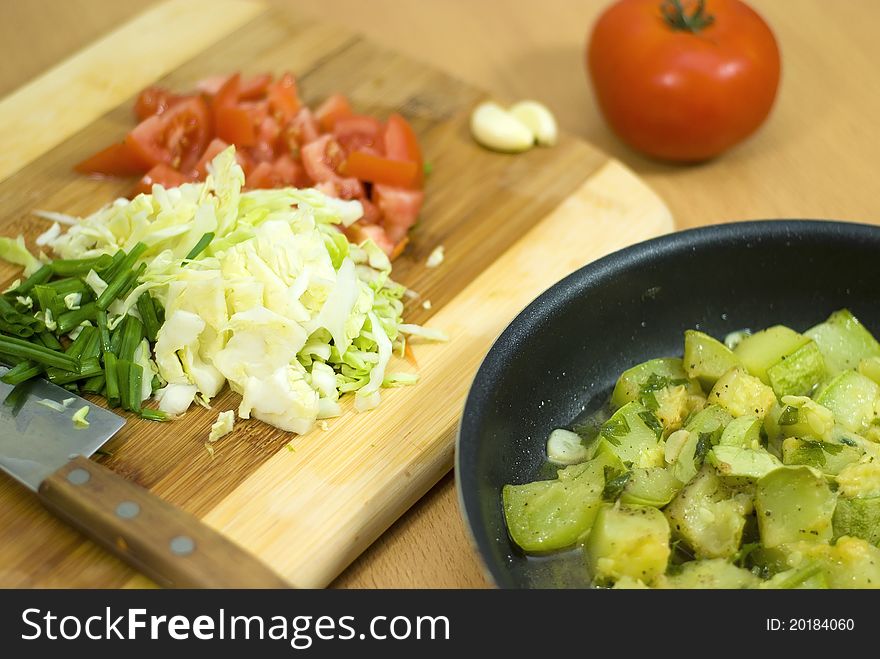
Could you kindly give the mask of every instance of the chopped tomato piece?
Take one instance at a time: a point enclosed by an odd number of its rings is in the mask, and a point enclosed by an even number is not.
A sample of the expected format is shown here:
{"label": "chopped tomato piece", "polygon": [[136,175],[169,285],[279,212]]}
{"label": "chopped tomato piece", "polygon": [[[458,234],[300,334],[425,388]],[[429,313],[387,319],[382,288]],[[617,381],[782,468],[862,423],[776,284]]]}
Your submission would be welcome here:
{"label": "chopped tomato piece", "polygon": [[207,105],[201,97],[192,97],[174,105],[160,115],[150,116],[138,125],[126,138],[125,142],[132,152],[151,166],[161,163],[168,164],[183,171],[189,171],[195,166],[208,143],[210,136],[210,119]]}
{"label": "chopped tomato piece", "polygon": [[385,231],[381,226],[373,224],[363,224],[361,220],[348,227],[344,232],[349,240],[357,244],[361,244],[368,239],[372,240],[374,243],[388,255],[392,254],[395,248],[395,243],[389,239]]}
{"label": "chopped tomato piece", "polygon": [[272,80],[272,76],[268,74],[259,74],[249,79],[240,81],[238,98],[241,100],[255,100],[261,98],[265,93]]}
{"label": "chopped tomato piece", "polygon": [[340,119],[352,116],[353,111],[349,102],[346,96],[337,93],[330,96],[316,109],[315,116],[321,129],[325,132],[331,132],[336,122]]}
{"label": "chopped tomato piece", "polygon": [[386,123],[383,135],[383,140],[385,155],[389,159],[415,162],[418,167],[418,185],[423,184],[424,168],[422,154],[415,132],[405,118],[395,113],[390,116]]}
{"label": "chopped tomato piece", "polygon": [[424,200],[424,192],[420,190],[413,190],[379,184],[375,184],[372,191],[372,201],[378,206],[383,216],[383,226],[390,240],[395,244],[406,237],[408,231],[416,222]]}
{"label": "chopped tomato piece", "polygon": [[77,164],[73,167],[78,172],[88,174],[99,174],[111,176],[126,176],[145,173],[150,167],[140,158],[124,143],[111,145]]}
{"label": "chopped tomato piece", "polygon": [[290,73],[286,73],[277,81],[269,84],[267,91],[267,98],[271,111],[282,121],[288,121],[295,116],[300,109],[301,105],[298,95],[295,80]]}
{"label": "chopped tomato piece", "polygon": [[212,75],[198,81],[195,86],[198,91],[211,96],[215,96],[222,86],[228,81],[230,76],[218,75]]}
{"label": "chopped tomato piece", "polygon": [[212,109],[216,112],[217,108],[233,106],[238,103],[239,99],[240,81],[240,74],[236,72],[228,78],[212,97],[211,101]]}
{"label": "chopped tomato piece", "polygon": [[247,110],[240,107],[222,106],[215,108],[214,116],[215,130],[217,136],[227,142],[245,147],[255,145],[257,137],[251,115]]}
{"label": "chopped tomato piece", "polygon": [[[214,138],[207,147],[195,167],[190,176],[196,180],[204,180],[207,174],[207,166],[215,157],[230,145],[219,138]],[[251,169],[250,164],[246,161],[245,151],[236,151],[236,159],[246,174]]]}
{"label": "chopped tomato piece", "polygon": [[151,86],[141,91],[136,100],[134,108],[135,115],[140,122],[150,116],[162,113],[174,104],[183,98],[172,93],[165,89],[159,87]]}
{"label": "chopped tomato piece", "polygon": [[292,152],[296,150],[300,147],[315,141],[319,136],[319,129],[318,124],[313,114],[309,108],[303,107],[286,127],[285,132],[288,148]]}
{"label": "chopped tomato piece", "polygon": [[182,184],[188,182],[190,179],[170,166],[164,163],[159,163],[149,170],[140,180],[135,188],[135,194],[150,194],[155,183],[166,188],[177,187]]}
{"label": "chopped tomato piece", "polygon": [[310,182],[301,164],[297,162],[289,155],[282,155],[274,163],[264,162],[257,165],[246,178],[246,187],[251,188],[272,188],[293,186],[298,187],[308,187]]}
{"label": "chopped tomato piece", "polygon": [[373,155],[363,151],[357,150],[350,153],[342,168],[342,172],[346,175],[370,182],[408,188],[416,187],[419,181],[417,164],[411,161],[393,160]]}
{"label": "chopped tomato piece", "polygon": [[345,157],[343,150],[331,135],[324,135],[301,148],[301,157],[307,174],[314,182],[332,184],[336,194],[331,195],[345,199],[363,198],[364,194],[362,183],[354,178],[346,178],[339,175],[339,168]]}
{"label": "chopped tomato piece", "polygon": [[348,153],[357,150],[365,151],[379,155],[383,155],[382,134],[382,124],[375,118],[363,115],[353,115],[348,117],[340,118],[334,124],[333,133],[336,139]]}

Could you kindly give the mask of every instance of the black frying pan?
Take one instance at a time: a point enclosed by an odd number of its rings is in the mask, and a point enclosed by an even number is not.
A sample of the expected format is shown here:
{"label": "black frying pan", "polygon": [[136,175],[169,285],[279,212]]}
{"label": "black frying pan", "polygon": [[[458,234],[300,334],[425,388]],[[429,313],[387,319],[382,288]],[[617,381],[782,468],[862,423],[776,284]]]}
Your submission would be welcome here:
{"label": "black frying pan", "polygon": [[781,322],[801,331],[825,319],[831,311],[847,306],[876,335],[880,335],[880,228],[857,224],[817,221],[759,221],[715,226],[672,234],[624,249],[582,268],[542,294],[514,320],[494,344],[478,372],[466,402],[458,440],[456,472],[462,510],[491,578],[501,587],[585,586],[586,576],[577,553],[564,560],[527,559],[507,538],[499,495],[503,484],[528,482],[539,477],[548,433],[554,428],[568,425],[574,418],[604,404],[617,377],[624,369],[649,358],[682,354],[684,329],[697,328],[717,337],[741,328],[761,328]]}

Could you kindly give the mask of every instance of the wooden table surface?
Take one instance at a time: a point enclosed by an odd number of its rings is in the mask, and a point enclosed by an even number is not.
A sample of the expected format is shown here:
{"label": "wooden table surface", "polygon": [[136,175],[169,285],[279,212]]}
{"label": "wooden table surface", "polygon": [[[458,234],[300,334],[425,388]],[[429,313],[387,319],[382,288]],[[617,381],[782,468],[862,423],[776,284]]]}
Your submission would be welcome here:
{"label": "wooden table surface", "polygon": [[[405,2],[398,0],[301,0],[296,4],[311,13],[361,31],[388,46],[432,64],[503,97],[540,99],[553,109],[562,126],[631,166],[666,200],[680,228],[740,219],[787,217],[838,218],[880,223],[880,74],[880,43],[875,34],[880,18],[880,3],[868,0],[829,3],[822,0],[751,0],[751,4],[766,18],[778,37],[783,59],[782,83],[777,103],[766,125],[750,141],[715,161],[688,167],[664,165],[644,159],[613,138],[600,118],[584,74],[583,53],[586,33],[607,0],[425,0]],[[449,474],[334,582],[338,587],[481,587],[487,585],[459,518],[453,478]],[[4,19],[0,24],[0,96],[5,95],[151,4],[145,0],[2,0]]]}

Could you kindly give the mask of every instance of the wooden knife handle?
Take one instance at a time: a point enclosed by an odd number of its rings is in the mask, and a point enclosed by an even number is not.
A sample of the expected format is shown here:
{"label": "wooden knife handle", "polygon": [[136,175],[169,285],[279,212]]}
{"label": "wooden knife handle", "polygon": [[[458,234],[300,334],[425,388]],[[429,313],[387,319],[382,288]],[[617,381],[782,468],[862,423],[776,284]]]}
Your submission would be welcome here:
{"label": "wooden knife handle", "polygon": [[44,480],[38,489],[41,500],[47,508],[130,565],[163,586],[183,588],[290,588],[288,584],[257,559],[195,517],[171,505],[148,491],[87,458],[79,456]]}

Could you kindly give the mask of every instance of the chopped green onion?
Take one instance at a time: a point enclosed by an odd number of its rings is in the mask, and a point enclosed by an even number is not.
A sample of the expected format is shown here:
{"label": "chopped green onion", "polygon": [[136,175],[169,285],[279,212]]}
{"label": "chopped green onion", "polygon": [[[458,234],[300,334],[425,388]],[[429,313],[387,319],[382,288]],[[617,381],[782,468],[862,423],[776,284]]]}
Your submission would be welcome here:
{"label": "chopped green onion", "polygon": [[136,349],[144,337],[144,326],[142,322],[134,316],[128,315],[124,320],[121,327],[122,333],[118,354],[121,359],[132,360]]}
{"label": "chopped green onion", "polygon": [[67,277],[86,274],[91,270],[97,271],[110,267],[113,263],[113,257],[107,254],[96,257],[85,259],[64,259],[56,260],[50,263],[51,268],[55,274],[61,277]]}
{"label": "chopped green onion", "polygon": [[141,408],[142,380],[143,376],[143,368],[140,364],[134,363],[130,363],[129,370],[129,410],[140,414]]}
{"label": "chopped green onion", "polygon": [[153,421],[162,422],[169,420],[169,417],[164,411],[147,408],[142,408],[140,412],[140,417],[144,419]]}
{"label": "chopped green onion", "polygon": [[80,279],[71,277],[50,282],[44,286],[52,289],[59,296],[63,297],[72,293],[82,293],[91,292],[92,289]]}
{"label": "chopped green onion", "polygon": [[215,232],[206,232],[193,247],[187,255],[184,260],[193,260],[203,252],[215,237]]}
{"label": "chopped green onion", "polygon": [[95,315],[99,307],[96,302],[92,302],[75,310],[71,310],[64,313],[57,317],[57,330],[61,335],[69,332],[85,321],[95,321]]}
{"label": "chopped green onion", "polygon": [[17,295],[23,296],[29,293],[36,285],[44,283],[50,279],[53,273],[51,266],[47,265],[43,265],[15,289],[14,293]]}
{"label": "chopped green onion", "polygon": [[124,270],[116,275],[108,284],[108,286],[101,294],[95,303],[98,309],[105,310],[111,305],[114,300],[121,296],[132,280],[136,280],[136,273],[129,270]]}
{"label": "chopped green onion", "polygon": [[45,366],[26,360],[18,364],[0,377],[0,381],[10,385],[17,385],[39,375],[45,370]]}
{"label": "chopped green onion", "polygon": [[94,394],[99,394],[104,388],[106,379],[105,374],[102,372],[88,379],[81,387],[82,392]]}
{"label": "chopped green onion", "polygon": [[0,353],[8,354],[31,360],[45,365],[73,371],[78,365],[77,360],[69,355],[18,338],[0,335]]}
{"label": "chopped green onion", "polygon": [[126,410],[131,410],[131,387],[129,385],[131,362],[122,358],[117,361],[117,373],[120,402],[120,406]]}
{"label": "chopped green onion", "polygon": [[106,397],[110,406],[115,407],[119,406],[121,401],[120,392],[118,381],[118,365],[116,355],[112,352],[104,351],[104,371],[105,377]]}
{"label": "chopped green onion", "polygon": [[96,323],[99,333],[101,348],[103,352],[107,352],[111,351],[111,341],[110,332],[107,325],[107,313],[103,310],[98,310],[96,314]]}
{"label": "chopped green onion", "polygon": [[90,357],[82,360],[81,366],[76,371],[64,372],[60,373],[54,370],[47,371],[47,375],[50,381],[59,385],[63,385],[94,377],[102,373],[103,369],[98,359],[94,357]]}
{"label": "chopped green onion", "polygon": [[31,382],[27,381],[17,385],[11,390],[4,400],[4,404],[12,408],[12,415],[15,416],[20,411],[27,399],[27,394],[29,393],[31,386]]}
{"label": "chopped green onion", "polygon": [[123,250],[118,250],[112,257],[112,262],[110,266],[100,271],[95,272],[105,281],[113,276],[116,272],[120,264],[127,254]]}
{"label": "chopped green onion", "polygon": [[151,295],[147,292],[141,294],[137,301],[137,308],[143,321],[146,338],[153,344],[156,340],[158,331],[160,326],[153,303]]}
{"label": "chopped green onion", "polygon": [[41,332],[38,336],[43,345],[51,349],[60,350],[64,349],[62,345],[54,335],[49,332]]}

